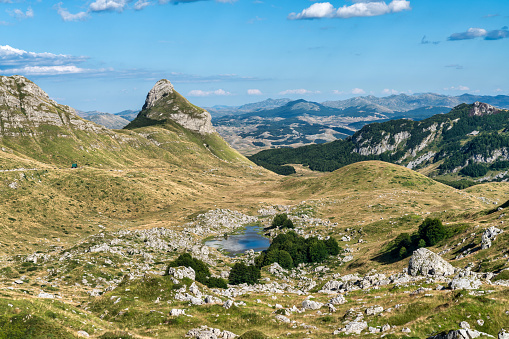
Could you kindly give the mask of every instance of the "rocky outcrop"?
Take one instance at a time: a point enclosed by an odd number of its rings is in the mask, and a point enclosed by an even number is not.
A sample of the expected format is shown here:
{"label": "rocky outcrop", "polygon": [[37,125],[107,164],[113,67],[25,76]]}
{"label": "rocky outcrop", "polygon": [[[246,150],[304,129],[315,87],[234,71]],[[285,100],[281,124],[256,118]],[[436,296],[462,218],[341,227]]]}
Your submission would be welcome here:
{"label": "rocky outcrop", "polygon": [[408,273],[413,276],[421,275],[430,276],[446,276],[454,274],[455,270],[453,266],[443,259],[440,256],[425,248],[420,248],[414,251],[410,259],[408,267]]}
{"label": "rocky outcrop", "polygon": [[186,335],[187,338],[204,339],[233,339],[237,337],[237,335],[231,332],[227,331],[222,331],[216,328],[210,328],[204,325],[199,328],[191,329]]}
{"label": "rocky outcrop", "polygon": [[29,80],[24,77],[15,75],[10,77],[0,76],[0,137],[36,136],[44,133],[38,129],[46,125],[62,127],[59,136],[70,137],[73,130],[79,130],[98,133],[108,133],[107,129],[79,117],[74,109],[68,106],[58,104],[53,100],[39,87]]}
{"label": "rocky outcrop", "polygon": [[[402,142],[410,138],[411,134],[407,131],[403,131],[395,134],[391,139],[391,134],[385,134],[381,142],[371,145],[370,146],[371,140],[366,140],[362,141],[362,134],[355,140],[362,146],[355,148],[354,152],[367,156],[368,155],[379,155],[387,151],[391,151],[396,149]],[[369,144],[365,146],[365,144]]]}
{"label": "rocky outcrop", "polygon": [[503,231],[493,226],[491,226],[484,231],[482,235],[482,239],[481,246],[482,249],[486,249],[491,247],[492,243],[496,238],[496,236],[502,233],[503,233]]}
{"label": "rocky outcrop", "polygon": [[480,116],[496,114],[500,112],[500,110],[493,106],[485,103],[479,102],[474,102],[474,103],[471,110],[469,114],[469,116]]}
{"label": "rocky outcrop", "polygon": [[167,122],[174,122],[187,129],[202,135],[208,135],[216,132],[211,122],[211,115],[205,110],[193,105],[177,92],[169,80],[163,79],[157,82],[147,95],[145,103],[142,110],[138,115],[126,128],[133,128],[160,124]]}

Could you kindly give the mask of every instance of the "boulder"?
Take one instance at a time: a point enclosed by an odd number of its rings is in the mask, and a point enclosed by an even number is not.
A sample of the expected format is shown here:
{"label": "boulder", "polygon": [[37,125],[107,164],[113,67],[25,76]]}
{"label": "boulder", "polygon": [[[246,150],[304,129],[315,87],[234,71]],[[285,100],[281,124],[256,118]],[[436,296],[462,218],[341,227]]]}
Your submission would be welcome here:
{"label": "boulder", "polygon": [[366,322],[362,321],[352,321],[345,325],[345,327],[339,330],[333,332],[335,333],[332,334],[338,334],[342,333],[347,334],[359,334],[364,330],[368,328],[368,326]]}
{"label": "boulder", "polygon": [[509,339],[509,331],[504,330],[506,329],[501,329],[498,334],[498,339]]}
{"label": "boulder", "polygon": [[438,255],[431,251],[425,248],[420,248],[413,252],[408,265],[408,273],[413,276],[421,275],[430,276],[446,276],[454,274],[455,270],[454,267]]}
{"label": "boulder", "polygon": [[195,270],[189,267],[181,266],[179,267],[170,267],[168,271],[168,274],[176,279],[181,280],[184,278],[188,278],[192,280],[195,280]]}
{"label": "boulder", "polygon": [[306,299],[302,303],[302,307],[305,309],[313,310],[317,310],[321,308],[324,305],[321,303]]}
{"label": "boulder", "polygon": [[347,301],[344,297],[343,295],[338,295],[333,298],[329,300],[329,303],[333,305],[338,305],[346,303]]}
{"label": "boulder", "polygon": [[477,289],[482,285],[481,281],[472,276],[468,276],[466,277],[454,277],[452,281],[449,283],[449,287],[453,290],[462,289]]}
{"label": "boulder", "polygon": [[494,226],[492,226],[488,228],[483,232],[482,237],[481,248],[484,249],[491,247],[492,241],[494,241],[495,240],[497,235],[501,234],[503,231],[499,229]]}
{"label": "boulder", "polygon": [[376,315],[384,311],[383,307],[376,305],[374,306],[368,307],[365,311],[366,315]]}

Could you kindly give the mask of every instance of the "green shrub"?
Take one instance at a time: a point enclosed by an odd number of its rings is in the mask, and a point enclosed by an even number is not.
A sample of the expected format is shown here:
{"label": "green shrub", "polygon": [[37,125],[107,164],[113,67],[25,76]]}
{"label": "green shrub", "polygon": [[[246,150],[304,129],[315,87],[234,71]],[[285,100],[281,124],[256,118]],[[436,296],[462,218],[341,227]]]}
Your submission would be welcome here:
{"label": "green shrub", "polygon": [[436,218],[432,219],[433,218],[426,218],[423,223],[419,226],[418,233],[420,239],[425,239],[427,246],[433,246],[443,239],[447,237],[448,233],[446,228],[445,228],[440,220]]}
{"label": "green shrub", "polygon": [[249,266],[242,263],[235,263],[235,264],[230,272],[229,279],[229,284],[236,285],[244,283],[250,284],[250,285],[258,283],[258,281],[261,277],[261,273],[259,268],[255,266],[249,265]]}
{"label": "green shrub", "polygon": [[165,275],[168,275],[170,267],[176,267],[183,266],[192,268],[195,272],[196,277],[195,280],[211,288],[227,288],[227,284],[224,279],[220,278],[211,277],[211,274],[207,264],[200,260],[192,257],[189,253],[185,253],[180,255],[177,259],[171,262],[167,267]]}
{"label": "green shrub", "polygon": [[274,218],[272,222],[272,227],[278,227],[283,226],[284,222],[288,219],[288,217],[286,213],[281,213],[283,214],[277,214]]}

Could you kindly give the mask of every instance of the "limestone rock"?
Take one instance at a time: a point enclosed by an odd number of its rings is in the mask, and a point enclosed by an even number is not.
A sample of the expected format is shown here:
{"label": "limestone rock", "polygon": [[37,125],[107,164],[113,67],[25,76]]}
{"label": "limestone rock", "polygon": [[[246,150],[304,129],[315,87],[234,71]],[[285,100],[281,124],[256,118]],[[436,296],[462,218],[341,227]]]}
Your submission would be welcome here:
{"label": "limestone rock", "polygon": [[192,280],[195,280],[195,272],[193,268],[187,267],[182,266],[180,267],[170,267],[168,271],[168,275],[173,277],[176,279],[181,280],[184,278],[188,278]]}
{"label": "limestone rock", "polygon": [[509,339],[509,331],[504,330],[506,329],[501,329],[498,334],[498,339]]}
{"label": "limestone rock", "polygon": [[171,121],[176,123],[187,129],[202,135],[208,135],[216,132],[211,122],[211,115],[205,110],[193,105],[177,92],[169,80],[163,79],[157,82],[147,95],[146,100],[141,112],[138,115],[126,128],[132,128],[142,126],[152,125],[167,121]]}
{"label": "limestone rock", "polygon": [[338,305],[346,303],[347,301],[343,295],[338,295],[333,298],[329,300],[329,303],[333,305]]}
{"label": "limestone rock", "polygon": [[454,290],[461,289],[477,289],[482,285],[481,281],[472,276],[462,277],[457,276],[459,277],[454,277],[452,281],[450,282],[449,287]]}
{"label": "limestone rock", "polygon": [[237,337],[237,335],[231,332],[227,331],[222,331],[216,328],[210,328],[204,325],[199,328],[191,329],[186,335],[186,337],[196,339],[233,339]]}
{"label": "limestone rock", "polygon": [[481,248],[484,249],[491,247],[492,241],[496,240],[496,236],[502,233],[503,233],[503,231],[493,226],[492,226],[488,228],[483,232],[482,237]]}
{"label": "limestone rock", "polygon": [[345,327],[339,330],[335,331],[334,330],[334,334],[338,334],[342,333],[347,334],[359,334],[364,330],[368,328],[368,326],[366,322],[362,321],[352,321],[345,325]]}
{"label": "limestone rock", "polygon": [[323,304],[318,302],[306,299],[302,303],[302,307],[305,309],[313,310],[317,310],[321,308],[323,305]]}
{"label": "limestone rock", "polygon": [[365,311],[366,315],[376,315],[384,311],[383,307],[379,306],[370,306],[372,307],[368,307]]}
{"label": "limestone rock", "polygon": [[412,256],[410,259],[408,267],[408,273],[413,276],[421,275],[440,276],[445,276],[454,274],[455,270],[453,266],[443,259],[440,256],[425,248],[420,248],[413,252]]}
{"label": "limestone rock", "polygon": [[277,321],[285,323],[290,323],[291,321],[290,319],[283,315],[278,315],[280,314],[276,315],[276,317],[275,317]]}

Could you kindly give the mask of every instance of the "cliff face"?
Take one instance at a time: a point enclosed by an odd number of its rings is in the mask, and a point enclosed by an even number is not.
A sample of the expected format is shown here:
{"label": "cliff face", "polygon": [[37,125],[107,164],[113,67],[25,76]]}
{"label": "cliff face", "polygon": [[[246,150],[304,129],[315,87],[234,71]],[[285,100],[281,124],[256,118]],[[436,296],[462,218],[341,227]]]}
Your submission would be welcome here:
{"label": "cliff face", "polygon": [[73,108],[64,105],[60,105],[50,99],[48,95],[40,88],[32,82],[21,76],[12,76],[10,77],[0,76],[0,137],[36,136],[41,134],[40,128],[46,126],[54,126],[61,127],[62,131],[75,129],[79,130],[96,132],[107,132],[105,128],[83,119],[78,116]]}
{"label": "cliff face", "polygon": [[138,115],[126,128],[129,129],[153,125],[163,124],[166,122],[174,122],[187,129],[202,135],[208,135],[216,132],[211,122],[211,115],[205,110],[193,105],[176,91],[170,81],[163,79],[155,84],[148,94],[142,110]]}

